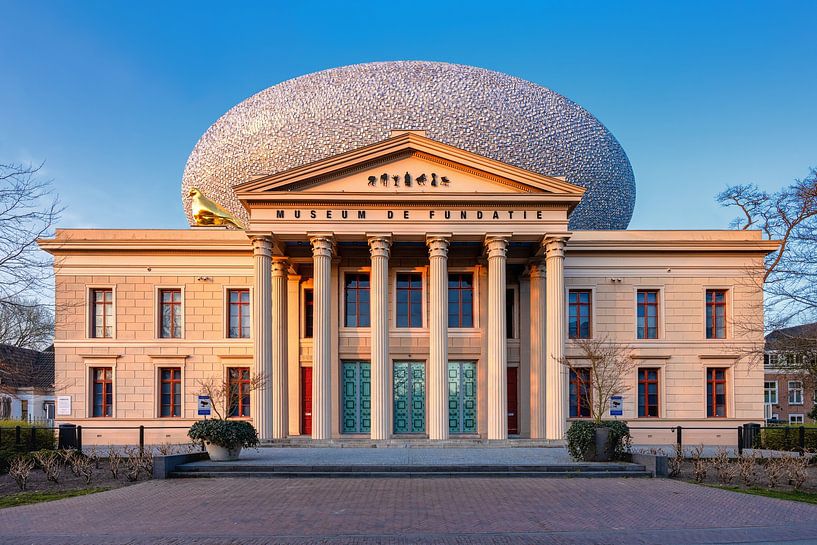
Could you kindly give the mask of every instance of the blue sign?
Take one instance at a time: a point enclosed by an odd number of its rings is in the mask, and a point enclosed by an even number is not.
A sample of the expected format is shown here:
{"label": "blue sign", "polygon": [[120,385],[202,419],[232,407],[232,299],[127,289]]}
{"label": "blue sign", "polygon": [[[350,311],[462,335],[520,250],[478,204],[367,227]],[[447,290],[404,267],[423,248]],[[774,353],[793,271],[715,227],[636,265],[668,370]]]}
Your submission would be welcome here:
{"label": "blue sign", "polygon": [[610,416],[623,416],[623,398],[619,395],[611,396],[610,401]]}
{"label": "blue sign", "polygon": [[211,401],[209,396],[204,395],[200,395],[198,398],[198,416],[209,416],[211,413]]}

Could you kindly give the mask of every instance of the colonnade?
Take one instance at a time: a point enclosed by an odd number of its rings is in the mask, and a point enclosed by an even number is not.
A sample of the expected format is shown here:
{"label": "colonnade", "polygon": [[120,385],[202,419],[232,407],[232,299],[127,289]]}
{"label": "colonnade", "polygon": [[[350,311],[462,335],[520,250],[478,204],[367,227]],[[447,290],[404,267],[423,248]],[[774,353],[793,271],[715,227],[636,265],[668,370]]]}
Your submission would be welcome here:
{"label": "colonnade", "polygon": [[[561,440],[566,430],[568,382],[567,369],[560,363],[564,353],[565,317],[564,271],[565,237],[547,237],[543,240],[544,260],[531,262],[530,370],[531,438]],[[287,258],[273,255],[271,236],[253,236],[254,284],[252,317],[255,370],[266,381],[250,409],[261,440],[286,438],[288,428],[287,401]],[[428,404],[428,435],[431,440],[448,439],[448,254],[452,233],[433,233],[426,238],[429,255],[429,344],[427,400]],[[510,234],[486,235],[485,245],[488,261],[487,362],[487,437],[490,441],[507,439],[506,265]],[[371,259],[370,295],[371,328],[371,439],[387,440],[391,434],[391,399],[388,308],[389,294],[388,270],[392,241],[390,233],[375,233],[367,236]],[[325,233],[309,234],[313,260],[313,304],[312,437],[319,440],[331,438],[332,398],[331,375],[331,261],[336,252],[333,235]]]}

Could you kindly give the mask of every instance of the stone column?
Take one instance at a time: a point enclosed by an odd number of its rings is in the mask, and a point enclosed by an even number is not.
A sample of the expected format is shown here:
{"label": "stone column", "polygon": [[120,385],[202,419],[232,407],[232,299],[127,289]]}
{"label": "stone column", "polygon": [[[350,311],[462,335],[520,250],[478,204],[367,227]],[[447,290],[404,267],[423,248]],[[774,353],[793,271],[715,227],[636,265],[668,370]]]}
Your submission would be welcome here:
{"label": "stone column", "polygon": [[371,258],[371,301],[370,305],[371,321],[371,440],[387,440],[390,436],[391,417],[389,387],[389,327],[388,264],[390,255],[391,239],[389,235],[369,235],[368,240]]}
{"label": "stone column", "polygon": [[271,389],[272,369],[272,335],[271,312],[271,267],[272,241],[270,236],[256,236],[252,238],[254,262],[253,306],[251,310],[254,363],[256,376],[261,377],[260,389],[255,393],[255,401],[251,407],[251,415],[261,441],[272,439],[272,393]]}
{"label": "stone column", "polygon": [[333,252],[333,239],[329,234],[309,236],[313,254],[313,279],[314,289],[313,308],[314,312],[313,333],[312,423],[312,438],[318,440],[330,439],[331,433],[331,292],[331,263]]}
{"label": "stone column", "polygon": [[445,440],[449,438],[447,370],[448,364],[448,281],[447,262],[450,234],[443,235],[429,235],[426,240],[429,250],[430,269],[429,274],[430,307],[429,318],[429,342],[430,346],[428,371],[429,431],[429,440]]}
{"label": "stone column", "polygon": [[530,264],[530,388],[531,395],[530,404],[531,425],[530,430],[532,439],[546,439],[546,433],[546,324],[546,296],[545,263],[538,262]]}
{"label": "stone column", "polygon": [[285,257],[275,257],[272,264],[272,368],[272,437],[276,439],[286,438],[288,434],[288,323],[287,307],[288,292],[287,288],[289,263]]}
{"label": "stone column", "polygon": [[568,371],[561,361],[564,355],[565,309],[564,278],[564,250],[567,239],[559,237],[545,239],[546,261],[547,311],[546,344],[547,353],[546,362],[546,437],[550,440],[563,440],[566,430],[568,382]]}
{"label": "stone column", "polygon": [[494,236],[488,235],[485,242],[488,256],[488,326],[487,334],[488,402],[488,440],[507,440],[507,349],[506,326],[506,255],[509,239],[505,236]]}

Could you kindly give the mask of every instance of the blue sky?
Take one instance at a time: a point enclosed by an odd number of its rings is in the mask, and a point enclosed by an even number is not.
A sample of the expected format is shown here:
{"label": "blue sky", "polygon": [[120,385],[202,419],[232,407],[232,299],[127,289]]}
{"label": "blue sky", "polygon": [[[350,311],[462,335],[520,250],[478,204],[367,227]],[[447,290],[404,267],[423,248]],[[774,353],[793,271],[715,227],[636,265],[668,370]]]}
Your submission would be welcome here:
{"label": "blue sky", "polygon": [[245,98],[280,81],[325,68],[375,60],[434,60],[470,64],[504,72],[547,86],[584,106],[603,122],[621,142],[633,165],[639,194],[631,228],[725,228],[733,214],[714,205],[713,196],[728,184],[751,182],[773,189],[805,175],[817,162],[817,50],[812,28],[817,16],[817,1],[742,2],[420,2],[357,3],[281,2],[53,2],[0,0],[0,161],[46,161],[45,174],[53,180],[67,208],[60,225],[67,227],[185,227],[179,188],[186,159],[199,137],[220,115]]}

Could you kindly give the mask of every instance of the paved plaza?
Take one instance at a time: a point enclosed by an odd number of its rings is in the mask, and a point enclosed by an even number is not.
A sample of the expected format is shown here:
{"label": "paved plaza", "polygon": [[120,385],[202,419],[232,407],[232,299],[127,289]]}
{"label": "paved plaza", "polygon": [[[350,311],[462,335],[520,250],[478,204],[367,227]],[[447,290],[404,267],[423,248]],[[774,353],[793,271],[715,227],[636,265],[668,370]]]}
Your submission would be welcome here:
{"label": "paved plaza", "polygon": [[245,479],[157,480],[102,493],[48,503],[0,510],[0,544],[204,545],[225,544],[255,545],[272,543],[317,544],[431,543],[440,544],[651,544],[672,545],[694,543],[817,543],[817,506],[758,497],[662,479],[549,479],[431,478],[409,479]]}

